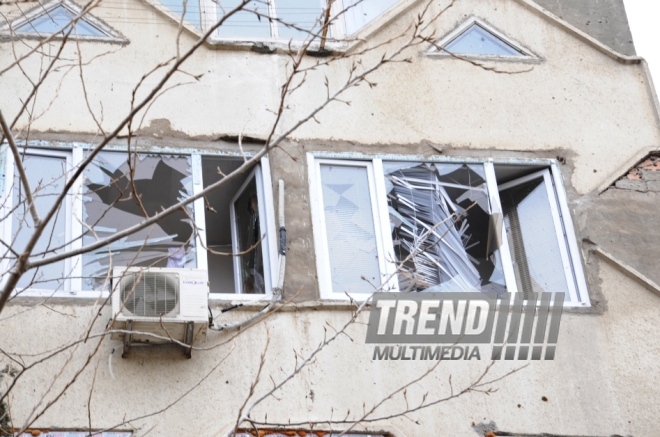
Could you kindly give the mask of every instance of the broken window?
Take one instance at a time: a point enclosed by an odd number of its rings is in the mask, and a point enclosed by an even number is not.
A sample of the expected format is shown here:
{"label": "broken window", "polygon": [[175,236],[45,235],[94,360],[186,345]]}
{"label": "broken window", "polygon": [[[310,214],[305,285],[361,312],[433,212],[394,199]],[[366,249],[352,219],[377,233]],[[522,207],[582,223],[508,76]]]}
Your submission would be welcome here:
{"label": "broken window", "polygon": [[390,161],[374,160],[357,162],[315,159],[310,172],[313,199],[318,199],[313,215],[317,245],[317,263],[322,297],[342,298],[347,292],[355,297],[380,289],[410,292],[492,292],[500,296],[506,292],[565,292],[568,304],[588,305],[588,297],[568,209],[552,164],[536,165],[477,163]]}
{"label": "broken window", "polygon": [[[240,294],[249,299],[262,299],[269,295],[276,280],[273,266],[277,264],[276,236],[268,159],[263,158],[262,163],[238,175],[226,184],[147,227],[102,247],[29,271],[19,282],[18,290],[29,288],[25,293],[73,295],[86,292],[108,291],[112,268],[129,266],[204,269],[209,271],[210,289],[215,297],[230,297]],[[57,212],[33,251],[33,259],[46,258],[73,249],[79,249],[132,227],[197,193],[236,170],[246,161],[241,157],[186,155],[179,154],[133,153],[118,150],[100,152],[86,168],[80,181],[58,206]],[[86,155],[84,150],[57,149],[51,150],[33,148],[23,151],[22,157],[37,213],[41,218],[52,207],[72,170],[78,167]],[[0,206],[6,219],[0,221],[4,240],[20,253],[33,233],[34,226],[28,200],[15,168],[13,156],[5,151],[1,154],[0,163],[11,184],[4,183],[4,200]],[[11,251],[5,248],[1,265],[5,272],[16,258]]]}
{"label": "broken window", "polygon": [[490,206],[483,164],[443,164],[383,163],[389,212],[394,247],[399,265],[399,286],[402,291],[493,291],[501,294],[506,290],[499,253],[491,235],[492,212]]}
{"label": "broken window", "polygon": [[[100,152],[85,172],[83,220],[85,224],[83,238],[84,245],[110,236],[119,231],[138,224],[192,194],[191,160],[189,156],[133,154],[110,152]],[[178,211],[160,220],[155,224],[106,246],[83,255],[83,277],[87,289],[97,289],[107,284],[107,277],[110,266],[131,266],[183,268],[196,266],[192,221],[194,220],[192,207],[188,205],[186,212]]]}

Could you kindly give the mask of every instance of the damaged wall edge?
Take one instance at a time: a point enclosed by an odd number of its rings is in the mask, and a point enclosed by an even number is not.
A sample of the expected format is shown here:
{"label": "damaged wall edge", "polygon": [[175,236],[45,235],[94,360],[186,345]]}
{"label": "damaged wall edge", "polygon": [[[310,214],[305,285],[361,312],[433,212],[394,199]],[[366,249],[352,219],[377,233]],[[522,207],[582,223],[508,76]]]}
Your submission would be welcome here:
{"label": "damaged wall edge", "polygon": [[643,285],[660,298],[660,286],[637,270],[625,263],[619,260],[613,255],[599,247],[598,245],[594,245],[589,251],[596,254],[600,257],[619,269],[628,276]]}
{"label": "damaged wall edge", "polygon": [[617,180],[629,173],[632,169],[638,165],[649,155],[655,153],[660,152],[660,145],[655,147],[648,147],[641,150],[632,156],[619,167],[619,169],[614,172],[609,174],[598,187],[596,190],[596,195],[601,195],[610,188],[613,187]]}

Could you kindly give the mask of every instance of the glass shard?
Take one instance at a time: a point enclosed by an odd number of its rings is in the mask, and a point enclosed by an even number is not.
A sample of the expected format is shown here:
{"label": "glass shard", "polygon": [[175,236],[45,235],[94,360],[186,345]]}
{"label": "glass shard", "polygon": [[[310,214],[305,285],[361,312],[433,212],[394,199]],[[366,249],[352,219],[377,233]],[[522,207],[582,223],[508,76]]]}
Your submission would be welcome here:
{"label": "glass shard", "polygon": [[[85,245],[110,236],[116,232],[135,225],[192,194],[191,158],[187,156],[136,155],[117,152],[101,152],[85,172],[83,220],[85,225],[83,241]],[[83,280],[85,289],[103,289],[107,287],[106,281],[109,267],[126,266],[162,267],[171,266],[196,267],[196,260],[191,222],[193,211],[190,205],[185,212],[178,211],[162,219],[158,223],[99,249],[83,255]]]}
{"label": "glass shard", "polygon": [[396,256],[399,263],[399,287],[401,291],[488,291],[501,293],[506,290],[499,253],[497,245],[491,244],[492,221],[483,165],[451,164],[416,164],[412,166],[394,162],[383,162],[393,242]]}

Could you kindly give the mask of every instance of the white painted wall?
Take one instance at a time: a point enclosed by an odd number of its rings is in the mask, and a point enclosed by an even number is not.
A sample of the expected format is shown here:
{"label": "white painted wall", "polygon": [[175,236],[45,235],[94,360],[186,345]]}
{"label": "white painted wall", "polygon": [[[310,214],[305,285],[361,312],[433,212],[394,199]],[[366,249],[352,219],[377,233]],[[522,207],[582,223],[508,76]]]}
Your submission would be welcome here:
{"label": "white painted wall", "polygon": [[[619,174],[619,164],[640,152],[660,145],[654,106],[649,94],[646,73],[640,65],[622,65],[518,0],[501,1],[459,2],[438,21],[436,34],[440,36],[452,30],[468,16],[477,15],[532,50],[543,60],[539,64],[499,63],[486,65],[517,74],[497,74],[458,60],[424,57],[427,44],[407,51],[413,64],[392,64],[373,75],[375,89],[364,86],[350,90],[344,97],[352,106],[334,103],[317,116],[319,123],[310,122],[292,134],[292,138],[348,140],[365,144],[413,144],[424,140],[466,148],[483,149],[530,150],[565,149],[577,168],[571,183],[579,193],[587,193]],[[189,74],[202,76],[198,82],[180,73],[172,81],[182,85],[167,92],[151,105],[140,126],[148,126],[156,120],[167,119],[173,130],[192,137],[216,138],[222,134],[265,137],[273,119],[287,59],[287,55],[261,55],[246,51],[211,50],[203,47],[183,68]],[[151,7],[137,2],[124,12],[119,8],[98,9],[97,15],[116,26],[132,43],[122,48],[94,43],[81,44],[80,49],[86,61],[111,50],[84,69],[85,81],[91,107],[102,120],[104,128],[110,130],[122,119],[130,104],[131,89],[141,76],[165,58],[175,55],[176,29],[172,21],[154,19]],[[47,112],[32,124],[32,131],[94,133],[97,127],[80,102],[84,100],[78,72],[71,68],[45,82],[35,113]],[[342,62],[308,75],[305,86],[292,96],[279,130],[284,131],[325,100],[324,78],[327,73],[333,90],[345,81],[350,62]],[[21,72],[15,68],[2,77],[9,114],[16,110],[28,84]],[[382,42],[402,32],[418,10],[414,7],[384,31],[374,35],[371,44]],[[149,25],[131,26],[121,17],[128,13]],[[383,52],[379,49],[363,59],[365,67],[376,61]],[[37,73],[40,59],[24,62],[26,71]],[[11,44],[0,44],[4,59],[11,59]],[[192,43],[191,34],[184,32],[181,39],[183,49]],[[77,47],[71,46],[66,55],[75,59]],[[143,89],[160,79],[157,73]]]}

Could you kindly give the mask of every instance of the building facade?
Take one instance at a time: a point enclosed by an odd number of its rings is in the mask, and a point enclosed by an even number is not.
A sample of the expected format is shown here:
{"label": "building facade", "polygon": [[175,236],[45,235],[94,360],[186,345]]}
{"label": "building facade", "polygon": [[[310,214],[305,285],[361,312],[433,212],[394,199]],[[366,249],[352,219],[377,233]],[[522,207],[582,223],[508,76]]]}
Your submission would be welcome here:
{"label": "building facade", "polygon": [[[135,435],[225,435],[231,431],[363,435],[654,435],[660,382],[658,325],[660,285],[655,242],[660,235],[660,123],[657,98],[645,61],[636,56],[621,1],[604,1],[582,6],[562,1],[496,0],[333,2],[327,14],[322,1],[245,2],[248,11],[232,12],[241,2],[104,1],[88,5],[66,1],[0,5],[4,23],[0,45],[1,110],[12,135],[3,142],[3,281],[32,236],[36,215],[55,212],[30,260],[40,266],[24,274],[0,316],[0,382],[4,430],[129,433]],[[562,292],[565,296],[554,360],[490,360],[490,352],[477,359],[382,359],[365,340],[371,305],[361,305],[374,292],[488,292],[498,296]],[[170,307],[167,290],[139,300],[127,266],[143,272],[186,272]],[[141,230],[143,220],[196,195],[200,197]],[[28,201],[16,160],[22,160],[36,201]],[[137,230],[104,244],[93,245],[127,229]],[[152,319],[142,325],[124,311]],[[210,284],[195,292],[194,282]]]}

